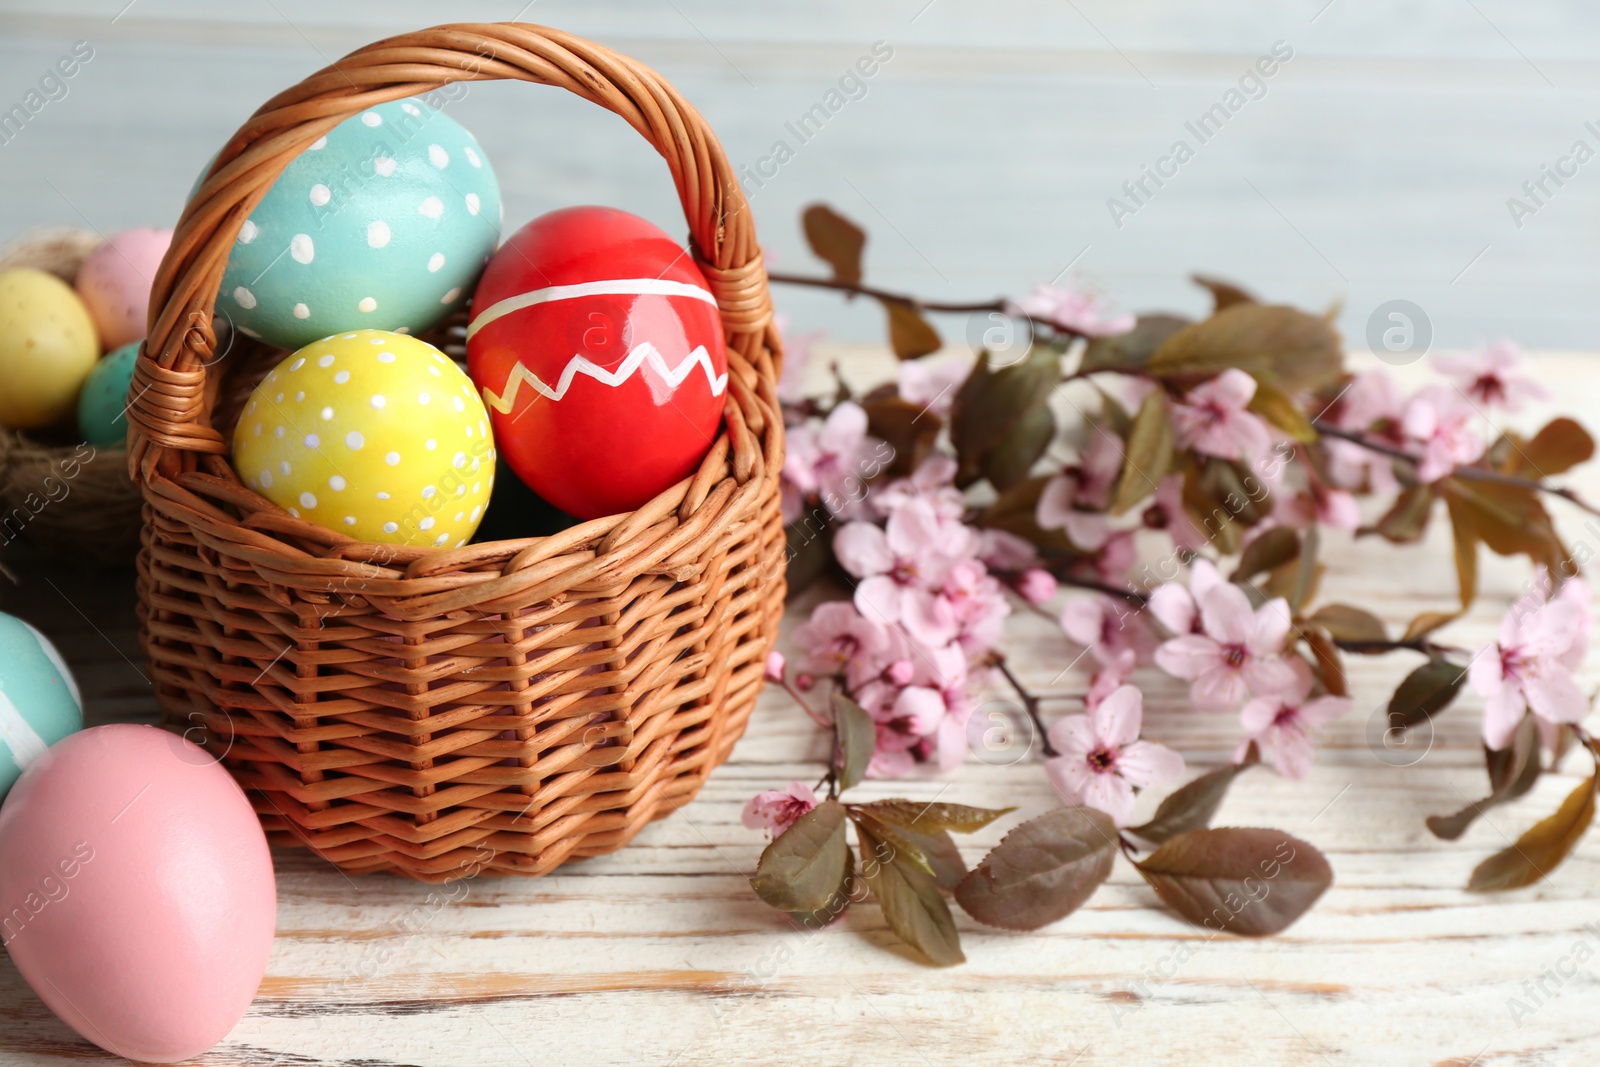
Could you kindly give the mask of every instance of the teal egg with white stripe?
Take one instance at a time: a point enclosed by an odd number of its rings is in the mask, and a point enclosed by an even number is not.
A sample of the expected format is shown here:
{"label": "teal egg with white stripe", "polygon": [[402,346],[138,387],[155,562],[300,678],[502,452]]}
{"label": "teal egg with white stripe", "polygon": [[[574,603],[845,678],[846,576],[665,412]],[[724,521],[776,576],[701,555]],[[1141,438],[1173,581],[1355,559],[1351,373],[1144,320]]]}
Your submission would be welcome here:
{"label": "teal egg with white stripe", "polygon": [[0,612],[0,797],[6,794],[28,764],[43,754],[48,746],[83,728],[82,699],[72,673],[53,644],[43,634],[21,619]]}
{"label": "teal egg with white stripe", "polygon": [[481,146],[463,126],[419,97],[376,105],[341,123],[291,162],[244,222],[229,257],[215,310],[246,334],[291,351],[336,333],[365,329],[417,334],[438,324],[465,304],[484,265],[499,243],[503,207],[497,179]]}

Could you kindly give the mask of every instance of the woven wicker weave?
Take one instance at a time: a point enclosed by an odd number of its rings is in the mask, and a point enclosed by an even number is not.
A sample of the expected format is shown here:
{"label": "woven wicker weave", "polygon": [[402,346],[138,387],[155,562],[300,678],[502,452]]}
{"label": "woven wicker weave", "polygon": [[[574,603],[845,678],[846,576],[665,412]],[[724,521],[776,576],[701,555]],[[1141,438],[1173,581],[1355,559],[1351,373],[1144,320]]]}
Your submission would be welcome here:
{"label": "woven wicker weave", "polygon": [[[139,558],[143,636],[166,720],[211,745],[249,794],[275,842],[299,841],[351,873],[386,870],[431,882],[490,872],[542,875],[566,860],[616,850],[653,819],[687,802],[739,737],[756,698],[782,609],[784,549],[777,481],[782,455],[782,423],[774,390],[781,356],[750,213],[720,146],[702,118],[655,73],[631,60],[561,31],[519,24],[445,26],[386,40],[358,51],[266,103],[227,144],[181,221],[154,288],[150,338],[136,372],[130,468],[145,490],[144,546]],[[516,79],[560,86],[623,117],[665,157],[689,223],[692,250],[717,298],[728,340],[729,387],[724,430],[697,473],[632,513],[589,521],[554,536],[433,550],[363,543],[293,518],[242,485],[227,462],[230,401],[282,353],[244,348],[218,360],[211,313],[229,251],[244,220],[291,158],[344,119],[374,105],[461,81]]]}
{"label": "woven wicker weave", "polygon": [[[126,566],[133,564],[139,545],[141,497],[137,485],[129,479],[126,458],[121,448],[93,448],[71,438],[70,433],[28,433],[0,427],[0,551],[18,537],[74,561]],[[83,260],[102,240],[96,232],[74,228],[43,228],[26,232],[0,252],[0,270],[25,266],[46,271],[72,283]]]}

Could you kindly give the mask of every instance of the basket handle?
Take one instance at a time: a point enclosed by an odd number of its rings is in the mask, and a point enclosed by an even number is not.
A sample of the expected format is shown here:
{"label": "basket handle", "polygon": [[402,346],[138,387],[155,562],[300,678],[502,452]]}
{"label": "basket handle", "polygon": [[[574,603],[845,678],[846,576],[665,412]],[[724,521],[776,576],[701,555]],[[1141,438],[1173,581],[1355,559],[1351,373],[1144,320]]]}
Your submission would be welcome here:
{"label": "basket handle", "polygon": [[775,384],[781,357],[764,270],[747,202],[717,139],[704,119],[663,78],[641,63],[563,31],[521,23],[446,25],[386,39],[361,48],[266,102],[228,141],[179,219],[172,243],[153,284],[148,335],[137,363],[131,392],[129,456],[130,474],[140,484],[195,468],[203,455],[226,456],[230,446],[209,421],[212,393],[207,380],[216,344],[213,313],[227,261],[241,226],[288,164],[316,139],[373,105],[437,90],[453,82],[513,79],[559,86],[622,117],[666,159],[689,226],[691,250],[716,299],[726,334],[731,364]]}

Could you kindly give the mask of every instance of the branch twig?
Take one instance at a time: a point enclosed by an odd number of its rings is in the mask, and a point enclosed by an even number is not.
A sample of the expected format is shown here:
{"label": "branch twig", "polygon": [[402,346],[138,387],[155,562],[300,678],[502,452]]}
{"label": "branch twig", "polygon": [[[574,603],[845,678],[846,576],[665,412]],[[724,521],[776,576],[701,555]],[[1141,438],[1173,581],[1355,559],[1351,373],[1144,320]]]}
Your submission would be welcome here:
{"label": "branch twig", "polygon": [[[1463,466],[1455,469],[1453,476],[1461,479],[1524,488],[1562,498],[1586,512],[1600,517],[1600,509],[1585,501],[1569,488],[1548,485],[1540,481],[1476,466]],[[1332,426],[1321,420],[1314,420],[1312,426],[1322,435],[1348,441],[1371,451],[1410,463],[1414,467],[1420,463],[1420,458],[1402,449],[1371,439],[1360,433]]]}
{"label": "branch twig", "polygon": [[1042,742],[1041,750],[1046,757],[1060,755],[1050,742],[1039,712],[1039,698],[1026,689],[1010,669],[1003,654],[992,652],[990,656],[990,663],[997,668],[1017,694]]}

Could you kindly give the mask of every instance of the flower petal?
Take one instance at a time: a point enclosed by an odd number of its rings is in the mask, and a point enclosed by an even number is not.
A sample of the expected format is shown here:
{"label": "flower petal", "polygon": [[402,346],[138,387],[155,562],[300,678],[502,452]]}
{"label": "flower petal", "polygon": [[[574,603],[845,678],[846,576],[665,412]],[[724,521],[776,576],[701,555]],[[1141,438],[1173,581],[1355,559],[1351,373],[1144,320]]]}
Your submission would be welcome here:
{"label": "flower petal", "polygon": [[1160,623],[1173,635],[1185,635],[1190,633],[1198,616],[1198,611],[1193,597],[1188,589],[1178,582],[1168,582],[1153,590],[1148,596],[1147,607]]}
{"label": "flower petal", "polygon": [[1249,640],[1255,625],[1255,618],[1244,590],[1231,583],[1223,583],[1209,590],[1199,601],[1204,628],[1208,635],[1225,644],[1244,644]]}
{"label": "flower petal", "polygon": [[1178,780],[1184,773],[1185,763],[1181,755],[1165,746],[1147,741],[1137,741],[1121,749],[1116,766],[1126,780],[1142,788],[1159,787]]}
{"label": "flower petal", "polygon": [[1142,694],[1138,688],[1132,685],[1122,685],[1100,701],[1090,714],[1092,727],[1098,740],[1107,746],[1118,747],[1133,744],[1137,739],[1141,730],[1143,710]]}
{"label": "flower petal", "polygon": [[1081,762],[1086,755],[1097,746],[1089,716],[1085,714],[1070,714],[1057,719],[1047,730],[1047,738],[1054,749],[1064,757],[1075,757]]}
{"label": "flower petal", "polygon": [[1221,712],[1228,711],[1237,706],[1249,694],[1242,673],[1224,666],[1218,666],[1197,677],[1191,685],[1191,700],[1199,710]]}
{"label": "flower petal", "polygon": [[1222,662],[1222,647],[1212,638],[1198,634],[1187,634],[1165,642],[1158,647],[1154,655],[1157,666],[1173,676],[1187,680],[1195,679],[1204,673],[1217,668]]}
{"label": "flower petal", "polygon": [[1116,773],[1103,772],[1089,775],[1081,791],[1081,803],[1106,812],[1118,827],[1125,826],[1130,820],[1136,803],[1131,784]]}
{"label": "flower petal", "polygon": [[895,566],[895,558],[889,547],[884,531],[872,523],[856,521],[847,524],[837,531],[833,543],[833,550],[841,565],[855,577],[864,577],[887,573]]}

